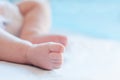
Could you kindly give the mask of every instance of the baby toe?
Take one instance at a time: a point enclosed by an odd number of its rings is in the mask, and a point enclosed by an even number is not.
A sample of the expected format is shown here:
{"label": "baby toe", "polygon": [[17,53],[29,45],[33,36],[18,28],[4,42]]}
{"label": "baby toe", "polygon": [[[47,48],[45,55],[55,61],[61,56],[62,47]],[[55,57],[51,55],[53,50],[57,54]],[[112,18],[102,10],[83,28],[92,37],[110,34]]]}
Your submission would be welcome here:
{"label": "baby toe", "polygon": [[52,67],[53,69],[57,69],[61,67],[62,63],[62,61],[51,61],[51,62],[53,66]]}
{"label": "baby toe", "polygon": [[50,56],[51,64],[52,64],[54,69],[59,68],[60,68],[61,65],[63,60],[62,57],[62,53],[50,53],[49,56]]}
{"label": "baby toe", "polygon": [[56,69],[60,68],[61,66],[61,64],[54,64],[53,68]]}
{"label": "baby toe", "polygon": [[53,52],[49,54],[50,59],[53,60],[62,60],[62,53],[55,53]]}
{"label": "baby toe", "polygon": [[59,36],[59,40],[61,44],[62,43],[65,47],[67,44],[67,37],[63,36]]}
{"label": "baby toe", "polygon": [[64,51],[64,46],[61,44],[60,43],[48,42],[49,46],[49,50],[52,52],[63,53]]}

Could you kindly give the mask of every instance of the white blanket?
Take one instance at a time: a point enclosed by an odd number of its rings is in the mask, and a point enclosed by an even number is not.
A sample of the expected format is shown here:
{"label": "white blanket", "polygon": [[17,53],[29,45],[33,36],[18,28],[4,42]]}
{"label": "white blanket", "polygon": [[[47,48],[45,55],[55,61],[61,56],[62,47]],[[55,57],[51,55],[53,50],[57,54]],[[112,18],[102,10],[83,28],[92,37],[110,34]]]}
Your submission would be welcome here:
{"label": "white blanket", "polygon": [[17,64],[5,62],[0,62],[0,80],[120,80],[120,43],[118,42],[108,40],[104,40],[88,38],[76,36],[72,37],[69,37],[69,44],[64,54],[64,62],[63,66],[59,69],[58,70],[48,71],[42,70],[38,68],[31,66]]}

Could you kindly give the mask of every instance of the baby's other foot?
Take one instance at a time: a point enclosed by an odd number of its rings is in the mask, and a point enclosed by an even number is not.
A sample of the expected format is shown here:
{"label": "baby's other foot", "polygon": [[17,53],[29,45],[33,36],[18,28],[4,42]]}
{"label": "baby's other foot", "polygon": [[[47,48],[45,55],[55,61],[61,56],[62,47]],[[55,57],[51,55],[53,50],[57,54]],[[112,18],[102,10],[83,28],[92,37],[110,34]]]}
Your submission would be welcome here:
{"label": "baby's other foot", "polygon": [[28,63],[39,67],[45,69],[50,70],[60,68],[62,63],[62,54],[64,51],[64,46],[62,44],[58,43],[49,42],[47,43],[35,44],[29,48],[26,56],[27,57],[27,61]]}
{"label": "baby's other foot", "polygon": [[63,44],[65,47],[67,44],[67,37],[66,36],[58,35],[37,35],[35,36],[31,36],[28,38],[30,42],[31,41],[33,44],[37,44],[47,42],[54,42]]}

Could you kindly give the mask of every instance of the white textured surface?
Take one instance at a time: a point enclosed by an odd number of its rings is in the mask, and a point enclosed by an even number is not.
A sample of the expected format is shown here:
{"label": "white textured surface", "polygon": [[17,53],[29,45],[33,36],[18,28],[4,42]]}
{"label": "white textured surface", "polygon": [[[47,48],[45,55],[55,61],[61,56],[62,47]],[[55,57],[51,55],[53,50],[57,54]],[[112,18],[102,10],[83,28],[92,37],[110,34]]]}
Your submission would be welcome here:
{"label": "white textured surface", "polygon": [[56,70],[52,71],[45,71],[35,67],[23,65],[16,64],[3,62],[0,62],[0,80],[38,80],[120,80],[120,75],[119,77],[120,71],[120,44],[119,42],[115,42],[113,41],[93,39],[81,37],[70,37],[70,42],[66,51],[64,54],[65,58],[64,63],[61,69]]}

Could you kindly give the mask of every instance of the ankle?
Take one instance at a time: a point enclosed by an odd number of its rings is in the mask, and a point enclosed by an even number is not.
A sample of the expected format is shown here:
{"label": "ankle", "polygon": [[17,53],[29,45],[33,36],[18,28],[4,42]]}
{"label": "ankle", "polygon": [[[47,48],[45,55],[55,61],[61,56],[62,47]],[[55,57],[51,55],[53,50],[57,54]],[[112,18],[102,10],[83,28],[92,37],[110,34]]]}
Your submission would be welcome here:
{"label": "ankle", "polygon": [[31,42],[26,41],[26,44],[25,42],[23,49],[24,47],[23,55],[24,53],[24,63],[26,64],[30,64],[29,60],[28,59],[28,55],[30,50],[33,45]]}

